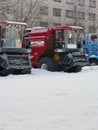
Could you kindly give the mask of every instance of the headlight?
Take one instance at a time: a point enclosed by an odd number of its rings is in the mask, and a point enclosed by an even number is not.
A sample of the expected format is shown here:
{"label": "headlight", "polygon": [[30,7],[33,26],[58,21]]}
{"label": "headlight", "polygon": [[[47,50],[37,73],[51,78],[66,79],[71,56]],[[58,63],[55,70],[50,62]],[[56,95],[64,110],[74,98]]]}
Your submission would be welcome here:
{"label": "headlight", "polygon": [[60,58],[58,54],[54,54],[54,57],[53,57],[55,61],[59,61]]}
{"label": "headlight", "polygon": [[31,53],[31,49],[27,49],[27,53]]}
{"label": "headlight", "polygon": [[32,59],[34,56],[29,55],[29,59]]}

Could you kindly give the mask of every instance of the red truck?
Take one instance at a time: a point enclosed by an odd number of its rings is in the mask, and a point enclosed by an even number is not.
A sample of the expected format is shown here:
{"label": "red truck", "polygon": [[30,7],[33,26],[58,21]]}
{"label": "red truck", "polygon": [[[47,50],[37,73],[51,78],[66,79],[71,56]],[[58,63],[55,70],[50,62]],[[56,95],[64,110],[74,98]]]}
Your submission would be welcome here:
{"label": "red truck", "polygon": [[27,35],[24,36],[23,41],[23,45],[29,38],[31,45],[31,51],[32,49],[31,56],[32,54],[31,62],[33,67],[37,67],[43,69],[45,69],[51,71],[60,71],[73,72],[77,72],[81,71],[82,67],[88,64],[87,58],[85,54],[82,53],[79,40],[82,40],[84,37],[84,31],[82,27],[74,26],[57,26],[52,28],[38,27],[32,28],[31,31],[29,30]]}

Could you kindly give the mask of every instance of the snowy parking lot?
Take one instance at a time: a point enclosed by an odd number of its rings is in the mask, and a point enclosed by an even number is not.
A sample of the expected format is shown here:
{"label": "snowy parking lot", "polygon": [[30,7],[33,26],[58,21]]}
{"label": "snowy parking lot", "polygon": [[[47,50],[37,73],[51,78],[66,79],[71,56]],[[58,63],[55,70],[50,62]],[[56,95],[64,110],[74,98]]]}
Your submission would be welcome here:
{"label": "snowy parking lot", "polygon": [[77,73],[54,72],[51,72],[39,69],[32,69],[32,73],[31,74],[23,75],[11,75],[4,77],[0,77],[0,130],[98,130],[98,75],[98,67],[90,66],[92,67],[84,67],[81,72]]}

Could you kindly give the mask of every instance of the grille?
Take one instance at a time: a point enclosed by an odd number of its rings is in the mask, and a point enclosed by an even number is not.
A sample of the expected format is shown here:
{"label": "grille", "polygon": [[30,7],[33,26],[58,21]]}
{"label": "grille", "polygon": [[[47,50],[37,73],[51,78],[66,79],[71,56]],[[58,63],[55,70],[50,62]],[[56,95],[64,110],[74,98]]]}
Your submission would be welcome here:
{"label": "grille", "polygon": [[22,55],[9,55],[8,58],[9,66],[25,66],[29,65],[29,61],[28,56]]}
{"label": "grille", "polygon": [[73,55],[73,59],[75,63],[76,64],[87,65],[88,63],[87,59],[85,55]]}

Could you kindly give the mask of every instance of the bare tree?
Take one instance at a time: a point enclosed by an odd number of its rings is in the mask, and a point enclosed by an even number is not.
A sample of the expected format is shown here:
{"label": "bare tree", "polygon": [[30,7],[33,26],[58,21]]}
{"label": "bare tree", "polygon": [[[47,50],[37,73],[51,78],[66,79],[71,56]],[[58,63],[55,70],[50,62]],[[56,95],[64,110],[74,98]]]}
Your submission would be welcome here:
{"label": "bare tree", "polygon": [[14,7],[12,11],[13,19],[17,20],[15,21],[20,21],[25,22],[30,26],[34,26],[34,25],[38,20],[40,12],[39,13],[39,8],[42,1],[43,0],[16,0],[16,2],[14,4],[16,5],[15,8]]}
{"label": "bare tree", "polygon": [[13,5],[11,1],[12,0],[0,0],[0,19],[8,19],[8,17],[9,19],[8,14],[11,14],[11,12]]}
{"label": "bare tree", "polygon": [[0,0],[0,16],[2,16],[2,19],[11,20],[25,22],[30,26],[34,26],[35,22],[36,24],[39,18],[40,12],[40,5],[43,0],[14,0],[16,1],[12,0]]}

